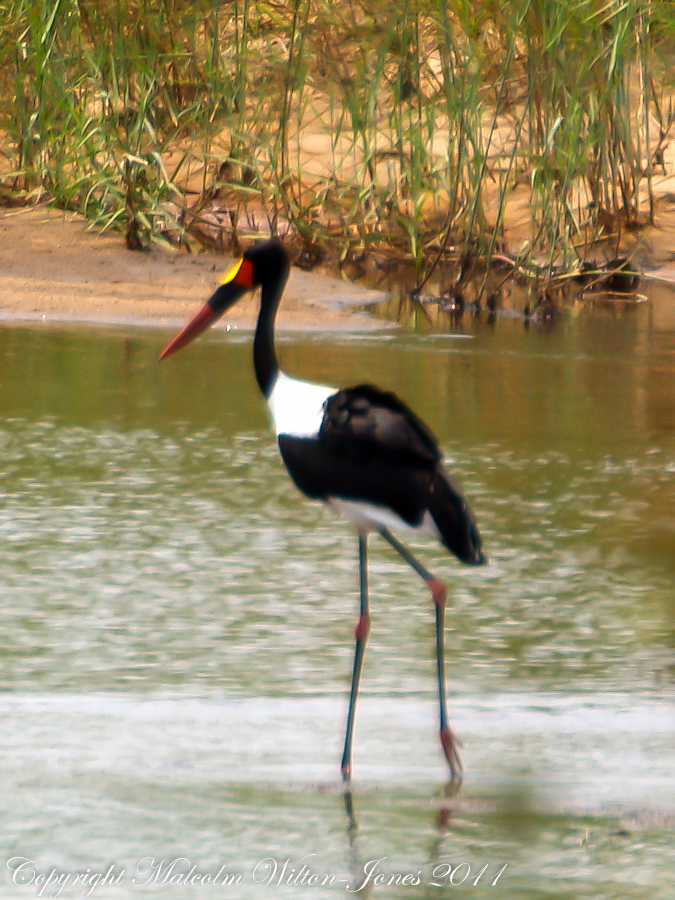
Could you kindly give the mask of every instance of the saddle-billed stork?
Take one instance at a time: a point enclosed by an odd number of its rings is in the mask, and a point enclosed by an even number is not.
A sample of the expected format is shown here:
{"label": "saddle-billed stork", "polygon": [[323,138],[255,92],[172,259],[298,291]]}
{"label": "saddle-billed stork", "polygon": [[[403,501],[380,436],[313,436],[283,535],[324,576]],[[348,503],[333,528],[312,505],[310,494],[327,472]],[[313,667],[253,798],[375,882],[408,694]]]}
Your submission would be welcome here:
{"label": "saddle-billed stork", "polygon": [[211,298],[161,353],[162,360],[195,339],[220,317],[245,293],[261,286],[261,300],[253,346],[255,376],[273,419],[281,456],[295,485],[310,498],[321,500],[355,524],[358,535],[360,578],[360,614],[355,630],[356,645],[341,772],[344,782],[351,780],[354,716],[366,642],[370,628],[367,574],[367,534],[377,531],[428,584],[435,608],[438,693],[440,712],[440,738],[453,782],[461,779],[462,765],[455,736],[449,726],[445,693],[444,648],[445,585],[431,574],[392,533],[393,529],[433,536],[463,562],[477,566],[485,561],[475,520],[456,486],[442,469],[439,445],[430,430],[396,395],[366,383],[341,390],[292,378],[280,371],[275,346],[274,331],[277,312],[290,270],[289,257],[280,242],[272,240],[250,247],[223,280]]}

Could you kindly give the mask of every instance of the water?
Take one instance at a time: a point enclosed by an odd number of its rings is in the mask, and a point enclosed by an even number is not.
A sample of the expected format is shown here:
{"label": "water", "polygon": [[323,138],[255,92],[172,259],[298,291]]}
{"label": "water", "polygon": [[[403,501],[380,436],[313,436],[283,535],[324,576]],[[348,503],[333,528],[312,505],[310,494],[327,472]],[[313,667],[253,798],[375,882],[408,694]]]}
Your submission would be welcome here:
{"label": "water", "polygon": [[[249,336],[214,334],[158,366],[155,360],[168,335],[156,330],[4,326],[0,334],[0,675],[2,716],[0,898],[49,896],[48,877],[82,874],[82,884],[65,883],[59,896],[192,898],[335,897],[368,882],[356,895],[378,897],[671,898],[675,780],[673,541],[675,536],[675,304],[656,290],[648,306],[619,309],[572,307],[546,331],[506,319],[491,327],[466,317],[459,334],[315,335],[282,340],[281,353],[286,369],[323,383],[348,384],[368,379],[396,390],[432,425],[480,523],[491,565],[475,570],[461,567],[428,541],[414,544],[425,564],[449,582],[447,678],[452,722],[462,741],[467,780],[457,798],[442,798],[446,774],[437,740],[432,611],[425,590],[382,542],[372,540],[371,579],[373,622],[357,719],[353,823],[344,806],[338,775],[357,602],[356,542],[347,525],[297,495],[278,459],[250,368]],[[113,864],[116,883],[94,884]]]}

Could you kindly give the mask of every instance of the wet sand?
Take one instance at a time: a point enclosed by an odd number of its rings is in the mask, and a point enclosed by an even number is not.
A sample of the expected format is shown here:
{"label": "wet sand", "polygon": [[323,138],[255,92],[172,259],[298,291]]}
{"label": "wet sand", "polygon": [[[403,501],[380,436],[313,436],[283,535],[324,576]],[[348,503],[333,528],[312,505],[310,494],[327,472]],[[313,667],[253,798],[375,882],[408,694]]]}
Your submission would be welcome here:
{"label": "wet sand", "polygon": [[[206,253],[197,255],[158,249],[145,252],[128,251],[119,235],[89,232],[82,217],[43,206],[35,208],[0,209],[0,320],[60,322],[73,321],[109,324],[177,325],[190,316],[208,299],[232,260]],[[280,331],[316,330],[367,331],[391,327],[368,316],[362,308],[386,298],[384,294],[339,279],[293,269],[279,316]],[[219,327],[253,328],[258,300],[252,296],[245,298],[225,316]]]}

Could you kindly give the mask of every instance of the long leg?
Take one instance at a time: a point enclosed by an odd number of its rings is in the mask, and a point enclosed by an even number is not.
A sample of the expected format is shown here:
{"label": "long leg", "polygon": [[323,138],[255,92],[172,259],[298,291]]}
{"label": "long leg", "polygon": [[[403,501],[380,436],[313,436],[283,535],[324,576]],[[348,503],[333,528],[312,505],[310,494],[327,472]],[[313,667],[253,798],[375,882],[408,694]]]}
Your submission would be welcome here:
{"label": "long leg", "polygon": [[359,534],[360,607],[360,615],[355,630],[356,645],[346,730],[344,750],[341,765],[342,781],[349,782],[351,778],[352,756],[352,745],[356,704],[366,644],[370,626],[370,620],[368,598],[367,560],[367,535]]}
{"label": "long leg", "polygon": [[451,781],[461,781],[462,773],[462,764],[456,739],[449,725],[445,680],[445,660],[444,637],[445,611],[447,592],[445,585],[431,574],[401,542],[387,529],[381,529],[380,534],[418,574],[427,584],[431,592],[435,608],[436,626],[436,645],[440,732],[440,739],[451,773]]}

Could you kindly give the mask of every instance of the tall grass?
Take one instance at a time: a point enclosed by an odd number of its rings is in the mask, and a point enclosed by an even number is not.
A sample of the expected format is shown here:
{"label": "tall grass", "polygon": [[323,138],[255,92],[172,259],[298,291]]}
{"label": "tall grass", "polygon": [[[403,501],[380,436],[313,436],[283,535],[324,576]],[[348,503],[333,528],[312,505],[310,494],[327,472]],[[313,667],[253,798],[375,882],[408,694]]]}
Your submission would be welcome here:
{"label": "tall grass", "polygon": [[[0,109],[2,197],[16,202],[40,199],[81,211],[101,227],[122,229],[131,248],[158,241],[228,245],[252,230],[293,235],[312,260],[326,251],[357,258],[366,252],[393,250],[414,260],[421,273],[450,253],[464,259],[508,251],[523,263],[536,258],[540,270],[574,266],[595,240],[639,227],[654,217],[652,178],[674,126],[669,60],[675,28],[672,6],[647,0],[515,0],[511,3],[431,0],[405,0],[388,6],[374,0],[267,0],[0,0]],[[529,217],[528,228],[512,226],[523,208]]]}

